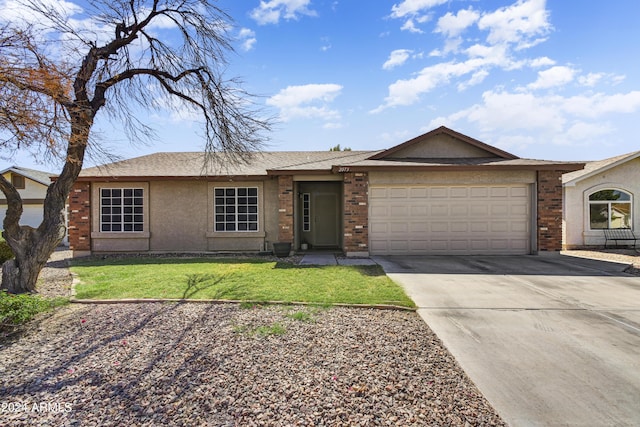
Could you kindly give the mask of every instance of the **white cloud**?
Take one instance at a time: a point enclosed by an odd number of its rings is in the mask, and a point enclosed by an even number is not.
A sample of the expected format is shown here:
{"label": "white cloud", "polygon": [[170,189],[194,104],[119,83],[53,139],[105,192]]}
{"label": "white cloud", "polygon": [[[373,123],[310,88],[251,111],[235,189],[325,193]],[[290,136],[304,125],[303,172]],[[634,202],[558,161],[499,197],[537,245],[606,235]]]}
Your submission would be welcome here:
{"label": "white cloud", "polygon": [[401,28],[401,30],[419,34],[424,32],[416,26],[415,22],[421,24],[430,20],[431,18],[427,12],[432,8],[445,3],[450,0],[405,0],[398,4],[393,4],[390,17],[406,19]]}
{"label": "white cloud", "polygon": [[402,25],[401,30],[406,31],[408,31],[412,33],[420,34],[424,33],[423,31],[416,27],[413,20],[409,19]]}
{"label": "white cloud", "polygon": [[396,18],[403,18],[403,17],[415,15],[428,10],[434,7],[448,2],[450,0],[405,0],[398,4],[393,4],[392,9],[391,17]]}
{"label": "white cloud", "polygon": [[316,12],[310,9],[309,8],[310,0],[271,0],[269,1],[260,1],[260,5],[256,8],[252,10],[250,15],[259,25],[272,24],[277,24],[282,19],[288,20],[297,19],[302,15],[311,16],[316,16]]}
{"label": "white cloud", "polygon": [[565,133],[569,141],[583,141],[607,135],[615,130],[609,122],[597,123],[589,123],[582,121],[580,121],[573,124],[567,129]]}
{"label": "white cloud", "polygon": [[339,119],[340,115],[338,111],[330,109],[327,105],[331,102],[340,94],[343,88],[341,85],[333,84],[306,84],[308,85],[289,86],[270,98],[266,101],[267,105],[274,106],[280,110],[280,117],[283,121],[287,121],[297,118],[319,118],[328,121],[335,121]]}
{"label": "white cloud", "polygon": [[458,84],[458,91],[464,91],[469,87],[477,85],[483,82],[484,80],[489,74],[488,70],[481,69],[473,74],[469,80],[465,82]]}
{"label": "white cloud", "polygon": [[[41,24],[42,19],[41,15],[34,14],[32,10],[25,6],[25,2],[10,0],[0,1],[0,8],[3,12],[0,16],[0,22],[15,22],[19,20],[31,24]],[[41,0],[44,7],[52,9],[66,17],[70,17],[83,12],[83,8],[75,3],[63,0]]]}
{"label": "white cloud", "polygon": [[533,68],[537,68],[555,65],[556,61],[553,60],[545,56],[546,57],[540,57],[529,61],[529,65]]}
{"label": "white cloud", "polygon": [[496,46],[475,46],[470,49],[471,59],[461,62],[452,61],[439,63],[422,69],[415,77],[408,79],[400,79],[388,86],[389,93],[382,105],[369,112],[378,113],[390,107],[412,105],[420,100],[421,95],[429,92],[442,85],[450,83],[452,79],[471,74],[473,78],[458,88],[463,89],[468,87],[470,83],[476,83],[488,76],[489,68],[497,66],[507,68],[514,64],[506,56],[504,47]]}
{"label": "white cloud", "polygon": [[[444,117],[439,117],[430,123],[431,128],[444,124],[455,127],[463,120],[478,127],[480,133],[489,135],[498,140],[498,146],[528,145],[533,143],[576,144],[582,145],[596,142],[603,136],[616,131],[606,118],[610,115],[631,114],[640,112],[640,90],[626,93],[610,94],[597,93],[567,97],[555,95],[536,96],[532,93],[513,93],[506,91],[487,91],[483,94],[482,102]],[[535,138],[523,137],[522,134],[535,135]]]}
{"label": "white cloud", "polygon": [[563,86],[573,81],[576,70],[566,66],[554,66],[554,67],[538,72],[538,77],[536,81],[528,85],[527,87],[534,90],[541,89],[546,89],[554,87]]}
{"label": "white cloud", "polygon": [[250,29],[246,28],[242,28],[238,34],[238,38],[241,42],[242,49],[245,51],[249,51],[253,49],[253,48],[257,42],[254,31]]}
{"label": "white cloud", "polygon": [[538,38],[548,33],[551,29],[551,25],[548,21],[548,17],[549,13],[546,9],[546,0],[520,0],[510,6],[501,8],[491,13],[484,14],[478,21],[478,27],[482,30],[488,30],[489,34],[486,40],[491,44],[507,43],[518,45],[521,47],[530,47],[534,38],[536,44],[543,40]]}
{"label": "white cloud", "polygon": [[578,81],[581,85],[589,87],[593,87],[606,76],[605,75],[604,73],[589,73],[585,76],[579,76]]}
{"label": "white cloud", "polygon": [[467,28],[473,24],[479,19],[480,15],[479,13],[470,8],[469,9],[461,10],[455,15],[449,12],[438,20],[435,32],[444,34],[447,37],[455,37],[459,35]]}
{"label": "white cloud", "polygon": [[382,69],[389,70],[402,65],[410,58],[412,51],[407,49],[399,49],[391,52],[387,61],[383,64]]}

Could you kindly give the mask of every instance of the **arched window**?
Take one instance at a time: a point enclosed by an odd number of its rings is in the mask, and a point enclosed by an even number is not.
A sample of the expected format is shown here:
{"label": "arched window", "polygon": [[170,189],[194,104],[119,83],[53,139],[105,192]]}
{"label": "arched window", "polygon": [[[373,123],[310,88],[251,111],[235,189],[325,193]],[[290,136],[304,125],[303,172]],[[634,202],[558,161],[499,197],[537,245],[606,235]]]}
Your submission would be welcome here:
{"label": "arched window", "polygon": [[604,229],[631,228],[632,222],[632,210],[631,195],[621,190],[610,189],[606,189],[595,192],[589,196],[589,211],[590,229]]}

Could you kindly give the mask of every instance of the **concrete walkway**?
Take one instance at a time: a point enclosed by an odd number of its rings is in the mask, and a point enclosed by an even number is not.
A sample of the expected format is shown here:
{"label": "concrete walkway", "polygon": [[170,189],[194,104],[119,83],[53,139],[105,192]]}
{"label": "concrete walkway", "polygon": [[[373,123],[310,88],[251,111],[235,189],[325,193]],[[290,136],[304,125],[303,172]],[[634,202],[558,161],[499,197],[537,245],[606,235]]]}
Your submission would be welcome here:
{"label": "concrete walkway", "polygon": [[640,426],[640,278],[623,273],[625,265],[561,256],[536,256],[506,257],[473,256],[469,257],[374,257],[392,280],[402,285],[419,308],[418,312],[451,352],[484,395],[510,426]]}
{"label": "concrete walkway", "polygon": [[348,258],[340,256],[336,257],[336,255],[332,253],[309,253],[304,255],[304,256],[300,263],[302,265],[318,265],[322,266],[327,265],[376,265],[376,262],[368,258]]}
{"label": "concrete walkway", "polygon": [[300,265],[319,265],[323,266],[328,265],[337,265],[337,261],[335,255],[332,253],[309,253],[304,255],[303,259],[301,260]]}

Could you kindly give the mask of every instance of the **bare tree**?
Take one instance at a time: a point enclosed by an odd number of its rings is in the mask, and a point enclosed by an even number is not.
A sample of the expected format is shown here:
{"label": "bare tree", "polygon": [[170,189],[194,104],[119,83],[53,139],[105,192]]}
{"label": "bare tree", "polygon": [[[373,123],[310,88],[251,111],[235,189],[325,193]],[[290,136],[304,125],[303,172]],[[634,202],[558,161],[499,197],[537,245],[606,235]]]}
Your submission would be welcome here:
{"label": "bare tree", "polygon": [[65,234],[64,213],[66,199],[82,168],[86,151],[99,149],[102,143],[91,132],[98,111],[107,119],[120,121],[132,140],[152,135],[151,129],[135,119],[136,108],[171,108],[198,114],[202,121],[206,153],[224,153],[227,159],[240,161],[264,143],[270,120],[261,117],[252,96],[241,89],[240,81],[224,79],[225,55],[232,51],[229,33],[232,19],[209,0],[88,0],[83,10],[72,3],[41,0],[18,0],[25,12],[0,26],[0,148],[5,152],[26,149],[38,155],[45,154],[60,157],[64,165],[57,179],[49,186],[44,204],[44,219],[38,228],[18,225],[23,209],[21,197],[9,181],[0,176],[0,189],[6,196],[8,205],[2,234],[16,256],[3,265],[2,288],[14,293],[34,291],[39,273]]}

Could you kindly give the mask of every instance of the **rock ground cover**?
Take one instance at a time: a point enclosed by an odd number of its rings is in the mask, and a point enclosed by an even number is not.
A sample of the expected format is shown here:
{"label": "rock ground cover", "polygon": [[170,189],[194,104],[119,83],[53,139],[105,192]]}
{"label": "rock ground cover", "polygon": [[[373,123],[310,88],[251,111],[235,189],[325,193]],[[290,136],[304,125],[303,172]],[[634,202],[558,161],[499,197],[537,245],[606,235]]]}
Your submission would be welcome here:
{"label": "rock ground cover", "polygon": [[264,425],[505,425],[416,313],[365,309],[276,306],[244,308],[234,304],[214,305],[191,303],[149,304],[73,305],[58,311],[16,341],[0,345],[0,404],[14,404],[12,412],[6,405],[0,418],[10,425],[190,425],[241,426]]}

